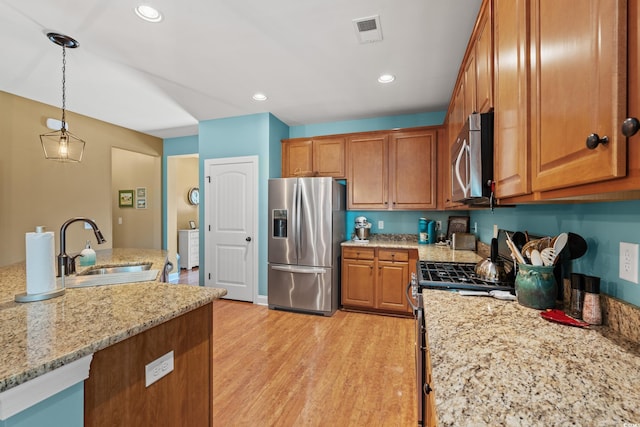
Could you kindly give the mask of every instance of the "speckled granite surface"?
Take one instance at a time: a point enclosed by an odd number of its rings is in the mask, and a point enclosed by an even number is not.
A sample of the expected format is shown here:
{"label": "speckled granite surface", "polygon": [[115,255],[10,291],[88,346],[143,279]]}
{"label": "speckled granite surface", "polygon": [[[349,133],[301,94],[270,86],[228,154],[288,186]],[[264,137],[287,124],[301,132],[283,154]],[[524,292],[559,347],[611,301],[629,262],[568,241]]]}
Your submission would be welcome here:
{"label": "speckled granite surface", "polygon": [[[178,285],[150,282],[68,289],[63,296],[40,302],[14,303],[14,295],[25,291],[25,274],[24,263],[0,268],[0,367],[0,392],[8,389],[89,354],[97,351],[210,302],[226,294],[226,290],[185,285]],[[166,255],[165,251],[133,249],[113,249],[104,251],[97,251],[97,265],[117,265],[140,262],[153,262],[152,268],[161,271]]]}
{"label": "speckled granite surface", "polygon": [[523,307],[516,302],[504,301],[486,297],[463,297],[448,291],[424,290],[426,318],[439,425],[446,426],[614,426],[640,424],[640,345],[623,340],[606,327],[578,328],[548,322],[540,317],[540,311]]}
{"label": "speckled granite surface", "polygon": [[405,249],[417,249],[419,258],[421,260],[440,262],[478,262],[483,259],[473,251],[459,250],[451,250],[449,246],[432,244],[426,245],[417,243],[417,238],[415,235],[399,234],[376,234],[371,236],[368,243],[362,243],[352,240],[342,242],[341,246],[358,246],[379,247]]}

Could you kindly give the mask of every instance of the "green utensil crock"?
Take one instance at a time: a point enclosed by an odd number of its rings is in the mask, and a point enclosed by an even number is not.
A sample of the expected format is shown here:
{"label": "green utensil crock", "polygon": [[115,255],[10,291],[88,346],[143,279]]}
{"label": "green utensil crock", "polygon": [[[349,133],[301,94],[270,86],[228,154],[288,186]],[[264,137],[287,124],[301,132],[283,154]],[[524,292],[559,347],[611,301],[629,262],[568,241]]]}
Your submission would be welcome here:
{"label": "green utensil crock", "polygon": [[515,288],[517,300],[521,305],[532,308],[542,310],[555,307],[555,302],[557,295],[557,284],[553,272],[555,266],[536,266],[528,264],[518,264],[518,271],[515,281]]}

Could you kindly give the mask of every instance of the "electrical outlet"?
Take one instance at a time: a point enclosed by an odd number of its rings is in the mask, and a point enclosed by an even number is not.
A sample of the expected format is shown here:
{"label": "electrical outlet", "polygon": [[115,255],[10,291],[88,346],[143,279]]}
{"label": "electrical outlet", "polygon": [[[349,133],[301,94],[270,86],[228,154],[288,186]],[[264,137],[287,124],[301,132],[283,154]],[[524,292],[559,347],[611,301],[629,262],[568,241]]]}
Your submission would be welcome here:
{"label": "electrical outlet", "polygon": [[379,222],[378,220],[378,229],[382,230],[383,228],[384,230],[384,221],[380,220]]}
{"label": "electrical outlet", "polygon": [[619,257],[619,278],[638,284],[638,266],[639,244],[620,242]]}
{"label": "electrical outlet", "polygon": [[442,229],[442,222],[440,221],[436,221],[435,230],[437,231]]}
{"label": "electrical outlet", "polygon": [[498,236],[498,226],[499,225],[495,224],[493,226],[493,238],[497,238]]}
{"label": "electrical outlet", "polygon": [[474,222],[473,233],[476,233],[477,235],[477,229],[478,227],[477,222]]}
{"label": "electrical outlet", "polygon": [[152,384],[168,374],[173,371],[174,367],[174,352],[170,350],[170,352],[151,362],[145,366],[145,386],[148,387]]}

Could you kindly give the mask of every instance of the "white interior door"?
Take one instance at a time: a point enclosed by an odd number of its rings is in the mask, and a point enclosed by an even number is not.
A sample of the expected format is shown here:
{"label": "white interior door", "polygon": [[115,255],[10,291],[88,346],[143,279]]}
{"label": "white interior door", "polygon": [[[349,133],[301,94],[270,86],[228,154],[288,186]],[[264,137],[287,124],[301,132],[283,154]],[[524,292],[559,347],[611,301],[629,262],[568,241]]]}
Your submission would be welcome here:
{"label": "white interior door", "polygon": [[253,302],[257,291],[257,257],[258,253],[257,230],[257,194],[258,158],[253,156],[238,158],[229,158],[205,160],[205,225],[204,229],[205,251],[205,286],[225,288],[228,292],[225,298]]}

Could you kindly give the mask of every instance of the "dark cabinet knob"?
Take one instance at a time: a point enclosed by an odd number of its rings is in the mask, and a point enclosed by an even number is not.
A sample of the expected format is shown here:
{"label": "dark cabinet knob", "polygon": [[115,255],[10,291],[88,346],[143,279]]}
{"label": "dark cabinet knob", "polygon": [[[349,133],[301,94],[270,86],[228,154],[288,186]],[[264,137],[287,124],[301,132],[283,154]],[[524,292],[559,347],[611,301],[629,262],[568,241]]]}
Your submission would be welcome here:
{"label": "dark cabinet knob", "polygon": [[622,132],[626,137],[630,137],[636,134],[640,128],[640,122],[637,118],[633,117],[624,120],[622,126]]}
{"label": "dark cabinet knob", "polygon": [[248,242],[251,242],[252,238],[251,240],[251,237],[246,237],[246,239],[244,239]]}
{"label": "dark cabinet knob", "polygon": [[594,149],[600,144],[606,144],[610,141],[609,140],[607,136],[600,138],[598,134],[592,133],[594,134],[589,135],[586,140],[586,145],[588,149]]}

